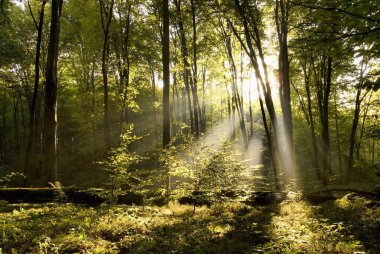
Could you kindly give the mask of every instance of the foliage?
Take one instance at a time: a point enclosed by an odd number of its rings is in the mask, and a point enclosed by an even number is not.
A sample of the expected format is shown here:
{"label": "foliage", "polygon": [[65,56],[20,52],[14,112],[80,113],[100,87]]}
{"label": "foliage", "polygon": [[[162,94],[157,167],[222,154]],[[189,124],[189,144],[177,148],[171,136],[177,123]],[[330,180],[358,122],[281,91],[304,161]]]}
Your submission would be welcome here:
{"label": "foliage", "polygon": [[242,164],[237,159],[237,155],[232,153],[233,142],[228,139],[223,142],[221,146],[217,149],[204,145],[201,140],[196,140],[192,134],[186,134],[182,131],[173,139],[169,148],[164,150],[160,159],[167,174],[170,179],[170,191],[174,196],[181,195],[179,196],[188,195],[195,191],[199,191],[213,193],[223,190],[229,189],[237,190],[239,185],[240,175],[244,168]]}
{"label": "foliage", "polygon": [[26,177],[23,173],[17,172],[12,172],[4,176],[0,177],[0,188],[15,187],[22,186],[24,183],[26,179]]}
{"label": "foliage", "polygon": [[1,228],[0,243],[3,253],[42,253],[76,253],[80,252],[99,253],[117,253],[121,252],[140,253],[158,253],[169,252],[192,253],[231,253],[242,252],[289,253],[349,253],[363,251],[371,253],[376,251],[379,243],[379,223],[380,207],[370,207],[372,201],[364,198],[351,199],[347,196],[336,201],[330,201],[315,207],[304,201],[287,201],[281,204],[258,208],[250,207],[240,203],[218,203],[209,208],[201,207],[194,212],[192,207],[171,203],[166,207],[137,207],[115,206],[111,208],[110,223],[104,211],[104,207],[94,208],[81,206],[49,204],[45,205],[32,205],[24,204],[0,206],[0,222]]}
{"label": "foliage", "polygon": [[102,168],[108,172],[109,176],[109,187],[111,191],[110,196],[110,200],[113,204],[116,202],[115,198],[126,191],[134,191],[138,189],[138,185],[141,180],[137,178],[137,174],[131,167],[131,165],[139,162],[143,158],[134,152],[130,152],[128,147],[132,143],[140,139],[140,138],[132,134],[133,126],[134,125],[130,125],[126,132],[120,136],[120,146],[114,149],[110,152],[108,157],[106,161],[99,162],[98,164],[102,166]]}

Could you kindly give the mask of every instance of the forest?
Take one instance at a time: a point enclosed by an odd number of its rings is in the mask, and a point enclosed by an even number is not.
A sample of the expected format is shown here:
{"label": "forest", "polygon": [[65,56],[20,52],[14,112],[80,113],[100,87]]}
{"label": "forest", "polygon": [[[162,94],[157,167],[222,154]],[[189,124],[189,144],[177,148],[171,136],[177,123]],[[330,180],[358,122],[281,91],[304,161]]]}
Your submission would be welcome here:
{"label": "forest", "polygon": [[380,253],[380,2],[375,0],[40,0],[0,0],[0,253],[336,253]]}

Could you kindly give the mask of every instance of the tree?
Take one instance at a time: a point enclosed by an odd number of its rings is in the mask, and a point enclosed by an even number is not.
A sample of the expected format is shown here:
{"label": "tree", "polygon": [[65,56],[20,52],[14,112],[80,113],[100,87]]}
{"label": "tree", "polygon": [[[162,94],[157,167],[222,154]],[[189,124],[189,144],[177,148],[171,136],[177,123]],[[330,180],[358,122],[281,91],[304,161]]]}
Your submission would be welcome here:
{"label": "tree", "polygon": [[169,0],[163,0],[163,13],[162,11],[163,19],[163,27],[162,48],[162,52],[163,74],[163,79],[164,83],[163,90],[163,148],[167,148],[170,142],[170,106],[169,102],[170,90],[170,62],[169,39],[170,41],[169,34]]}
{"label": "tree", "polygon": [[[192,105],[191,99],[191,95],[190,90],[192,86],[191,84],[192,80],[189,59],[189,55],[186,40],[186,33],[185,31],[183,17],[181,9],[181,0],[175,0],[174,2],[176,6],[177,15],[178,15],[177,21],[178,25],[178,32],[180,41],[183,64],[184,71],[183,72],[183,80],[184,80],[187,99],[190,116],[190,124],[191,132],[197,135],[199,134],[199,129],[197,124],[199,120],[195,120],[195,111],[194,102]],[[183,113],[186,114],[186,112]]]}
{"label": "tree", "polygon": [[289,20],[290,2],[286,0],[276,0],[275,14],[275,18],[278,38],[279,46],[279,90],[281,105],[283,116],[284,127],[285,141],[287,144],[289,150],[290,148],[290,155],[293,156],[293,134],[292,113],[291,106],[290,85],[289,70],[288,47],[288,26]]}
{"label": "tree", "polygon": [[38,91],[39,84],[40,78],[40,61],[42,38],[45,6],[48,0],[43,0],[42,3],[41,8],[39,12],[39,20],[37,24],[29,2],[28,0],[28,6],[36,28],[37,30],[36,55],[35,53],[35,76],[33,93],[31,106],[30,111],[30,116],[29,133],[26,151],[25,157],[24,172],[26,176],[32,176],[30,161],[32,156],[32,149],[34,141],[35,122]]}
{"label": "tree", "polygon": [[110,149],[111,145],[110,120],[109,111],[109,100],[108,96],[109,92],[108,83],[108,72],[109,50],[109,41],[110,27],[112,19],[113,14],[114,0],[99,0],[100,12],[101,20],[103,35],[102,62],[102,74],[103,78],[104,98],[104,129],[105,147],[107,151]]}
{"label": "tree", "polygon": [[60,27],[60,19],[63,0],[52,0],[51,15],[51,21],[50,30],[48,51],[46,69],[45,101],[45,110],[44,133],[45,142],[44,143],[45,156],[44,165],[45,172],[44,173],[45,184],[49,182],[54,183],[57,179],[57,99],[58,77],[58,50]]}

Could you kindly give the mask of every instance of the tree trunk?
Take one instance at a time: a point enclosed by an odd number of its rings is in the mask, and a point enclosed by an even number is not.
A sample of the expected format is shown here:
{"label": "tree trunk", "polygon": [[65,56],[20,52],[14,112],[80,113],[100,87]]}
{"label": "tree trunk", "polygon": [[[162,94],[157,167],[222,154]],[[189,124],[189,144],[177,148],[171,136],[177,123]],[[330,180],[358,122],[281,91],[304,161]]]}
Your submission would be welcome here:
{"label": "tree trunk", "polygon": [[201,133],[205,133],[206,129],[206,106],[205,99],[206,81],[206,70],[207,70],[205,66],[203,66],[202,77],[202,104],[201,115],[200,113],[201,118],[200,129]]}
{"label": "tree trunk", "polygon": [[350,143],[349,150],[348,160],[347,177],[348,182],[350,180],[349,179],[353,172],[354,156],[354,152],[356,141],[356,132],[358,124],[360,112],[360,102],[361,88],[358,88],[356,95],[355,101],[355,105],[354,116],[352,125],[351,130],[350,140],[349,145]]}
{"label": "tree trunk", "polygon": [[57,74],[58,50],[60,26],[59,22],[63,0],[52,0],[51,19],[49,42],[47,59],[46,70],[45,100],[45,110],[44,133],[45,142],[44,143],[44,184],[53,183],[57,181],[57,91],[58,79]]}
{"label": "tree trunk", "polygon": [[108,60],[109,37],[110,25],[112,20],[113,12],[114,0],[110,0],[110,3],[108,9],[103,0],[99,0],[101,20],[104,39],[103,41],[102,56],[102,75],[103,79],[104,101],[104,129],[105,145],[106,151],[110,150],[111,144],[110,122],[109,115],[108,86]]}
{"label": "tree trunk", "polygon": [[284,3],[285,0],[276,0],[275,16],[279,45],[279,91],[284,124],[285,138],[290,150],[290,154],[293,155],[293,135],[292,116],[291,107],[290,86],[289,71],[288,48],[287,42],[288,28],[288,13],[289,9],[288,2]]}
{"label": "tree trunk", "polygon": [[232,52],[232,47],[231,42],[229,37],[226,38],[226,43],[227,53],[230,64],[230,69],[232,76],[232,87],[233,117],[235,117],[235,108],[237,109],[242,136],[244,147],[247,148],[248,146],[248,141],[246,129],[245,125],[244,114],[242,103],[240,99],[240,97],[237,86],[237,72],[235,63]]}
{"label": "tree trunk", "polygon": [[[167,148],[170,142],[170,107],[169,103],[170,89],[170,62],[169,39],[170,41],[169,34],[169,5],[168,0],[163,0],[163,26],[162,49],[163,73],[163,84],[164,82],[163,91],[163,148]],[[170,186],[167,187],[170,188]]]}
{"label": "tree trunk", "polygon": [[[271,93],[271,90],[267,68],[264,58],[263,51],[261,45],[260,34],[258,30],[257,25],[254,18],[248,19],[253,22],[252,26],[254,31],[256,45],[263,68],[264,72],[264,76],[265,80],[263,78],[259,66],[258,61],[253,45],[251,36],[252,36],[249,28],[247,18],[245,12],[244,13],[245,8],[240,5],[239,0],[235,0],[235,4],[243,23],[246,45],[241,38],[241,37],[231,21],[229,21],[229,24],[232,29],[235,36],[237,37],[245,51],[249,57],[252,65],[254,69],[256,75],[263,90],[265,103],[274,129],[275,133],[278,133],[278,125],[276,113]],[[250,13],[251,17],[254,14]],[[247,7],[248,11],[251,9]],[[275,140],[278,141],[278,139]]]}
{"label": "tree trunk", "polygon": [[200,107],[199,102],[197,84],[198,80],[197,57],[197,41],[196,19],[195,0],[190,0],[191,6],[192,19],[193,27],[193,62],[192,91],[193,98],[194,116],[195,133],[196,137],[198,137],[200,133],[200,128],[202,116]]}
{"label": "tree trunk", "polygon": [[328,56],[327,63],[327,78],[324,85],[323,93],[322,116],[322,136],[323,158],[323,168],[324,172],[323,177],[323,182],[326,186],[327,183],[329,174],[331,174],[330,155],[330,151],[329,128],[329,99],[331,88],[332,63],[332,58]]}
{"label": "tree trunk", "polygon": [[338,159],[338,164],[339,172],[342,172],[342,166],[341,149],[340,136],[338,120],[338,116],[337,101],[337,87],[335,87],[334,94],[334,112],[336,135],[337,141]]}
{"label": "tree trunk", "polygon": [[[43,0],[41,8],[39,18],[39,22],[37,28],[37,39],[35,60],[35,64],[34,69],[35,73],[34,86],[30,112],[29,134],[28,138],[24,164],[24,174],[29,177],[33,177],[35,172],[32,171],[31,166],[32,151],[33,147],[35,131],[36,121],[36,107],[37,103],[38,91],[40,72],[40,66],[39,68],[40,63],[41,47],[42,41],[43,25],[45,6],[48,0]],[[32,15],[33,19],[34,19],[30,5],[29,5],[29,9]],[[28,3],[29,4],[29,0]]]}
{"label": "tree trunk", "polygon": [[122,106],[122,110],[120,118],[120,135],[123,130],[123,125],[127,124],[128,122],[128,106],[127,104],[128,90],[130,79],[130,67],[129,40],[130,24],[130,20],[131,6],[132,5],[128,4],[127,17],[123,44],[124,48],[122,46],[122,66],[121,70],[122,74],[121,77],[123,77],[123,85],[122,83],[123,89]]}
{"label": "tree trunk", "polygon": [[276,190],[280,190],[281,189],[280,185],[278,181],[278,175],[275,157],[275,152],[273,148],[273,144],[271,135],[269,127],[267,122],[265,110],[263,104],[262,97],[261,99],[260,91],[258,83],[258,79],[257,82],[257,89],[259,97],[260,109],[261,111],[264,128],[267,140],[268,148],[270,156],[271,164],[272,164],[273,176],[275,184]]}
{"label": "tree trunk", "polygon": [[1,160],[2,164],[6,164],[7,162],[7,131],[6,112],[6,105],[7,105],[6,101],[7,97],[7,93],[4,89],[3,102],[2,123],[2,132],[0,133],[2,140],[1,147],[2,145],[1,151],[2,153],[0,154],[1,156]]}
{"label": "tree trunk", "polygon": [[159,140],[158,127],[157,114],[155,106],[156,100],[156,88],[155,73],[152,65],[150,63],[151,80],[152,84],[152,88],[153,106],[153,115],[155,123],[155,133],[156,143],[156,147],[159,148]]}
{"label": "tree trunk", "polygon": [[317,143],[315,131],[315,123],[313,114],[312,109],[312,104],[310,86],[309,74],[308,73],[307,75],[305,71],[305,87],[307,96],[307,109],[310,122],[310,129],[312,140],[313,151],[314,157],[314,165],[316,169],[318,179],[321,179],[321,177],[318,160],[319,156]]}
{"label": "tree trunk", "polygon": [[[190,88],[190,81],[192,83],[191,73],[190,69],[190,65],[188,61],[188,51],[186,43],[186,39],[183,22],[181,12],[181,0],[175,0],[174,2],[176,6],[178,18],[179,35],[180,39],[183,62],[185,70],[184,71],[184,80],[188,102],[188,107],[190,115],[190,119],[191,131],[193,133],[198,133],[199,135],[199,125],[197,130],[196,122],[194,113],[196,112],[192,106],[190,89],[191,87],[193,92],[193,97],[194,97],[194,88],[192,84]],[[197,101],[194,98],[193,98],[193,101]]]}
{"label": "tree trunk", "polygon": [[14,94],[13,97],[13,117],[14,135],[14,146],[16,151],[18,151],[20,147],[19,138],[19,115],[18,102],[18,98],[17,94]]}
{"label": "tree trunk", "polygon": [[181,98],[182,102],[181,109],[182,119],[183,123],[187,124],[187,116],[186,111],[187,113],[186,106],[187,108],[186,103],[186,89],[182,88],[181,91]]}
{"label": "tree trunk", "polygon": [[[357,142],[356,149],[356,159],[359,160],[360,156],[361,143],[363,139],[365,126],[365,122],[367,118],[368,112],[370,108],[371,103],[370,103],[374,90],[371,90],[371,92],[368,99],[365,109],[363,110],[363,114],[362,121],[360,129],[360,134],[359,138]],[[367,90],[366,94],[368,92]],[[363,98],[364,100],[364,97]]]}
{"label": "tree trunk", "polygon": [[91,77],[90,81],[91,85],[91,94],[92,98],[91,109],[90,109],[92,114],[91,119],[92,117],[91,123],[92,129],[92,133],[93,151],[93,155],[94,161],[97,157],[97,141],[96,126],[95,107],[95,83],[95,60],[93,60],[92,63]]}

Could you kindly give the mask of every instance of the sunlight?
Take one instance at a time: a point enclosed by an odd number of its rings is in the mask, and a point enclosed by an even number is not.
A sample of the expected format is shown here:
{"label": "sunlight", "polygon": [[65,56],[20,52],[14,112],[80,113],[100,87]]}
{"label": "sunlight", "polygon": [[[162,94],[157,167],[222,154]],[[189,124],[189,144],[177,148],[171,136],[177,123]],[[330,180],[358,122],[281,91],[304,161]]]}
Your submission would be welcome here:
{"label": "sunlight", "polygon": [[[249,98],[253,102],[258,100],[257,79],[255,73],[251,67],[247,73],[243,75],[242,83],[240,88],[242,96],[245,101],[249,101]],[[265,62],[267,66],[268,70],[268,78],[270,83],[273,101],[277,103],[279,99],[278,87],[279,89],[277,73],[278,63],[277,56],[273,55],[265,56]],[[243,65],[250,66],[250,63],[247,57],[243,61]],[[264,79],[262,64],[260,64],[260,71]],[[241,76],[242,75],[238,76],[238,80],[241,80]],[[263,96],[262,91],[260,96],[264,97]]]}
{"label": "sunlight", "polygon": [[[263,144],[262,137],[258,136],[255,136],[249,139],[248,147],[244,153],[242,153],[242,160],[246,166],[256,166],[262,164],[262,158]],[[241,142],[239,144],[243,145],[241,143]]]}
{"label": "sunlight", "polygon": [[158,74],[156,77],[156,88],[161,89],[163,89],[163,80],[161,79],[160,78]]}
{"label": "sunlight", "polygon": [[25,0],[17,0],[19,1],[15,0],[11,0],[12,2],[24,11],[25,9]]}
{"label": "sunlight", "polygon": [[235,121],[235,125],[232,130],[229,121],[229,119],[223,119],[203,136],[201,137],[199,141],[204,145],[214,150],[218,150],[223,143],[231,136],[232,132],[232,131],[237,129],[239,124],[238,120]]}

